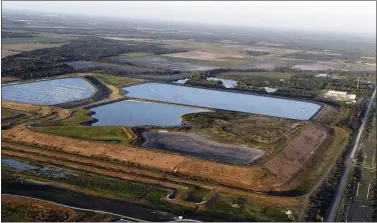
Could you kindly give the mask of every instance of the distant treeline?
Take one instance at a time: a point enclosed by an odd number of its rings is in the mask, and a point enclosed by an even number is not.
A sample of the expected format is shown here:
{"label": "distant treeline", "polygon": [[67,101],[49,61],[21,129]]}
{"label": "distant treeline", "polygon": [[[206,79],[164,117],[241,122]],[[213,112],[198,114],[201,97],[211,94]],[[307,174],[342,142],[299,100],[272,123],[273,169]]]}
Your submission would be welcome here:
{"label": "distant treeline", "polygon": [[74,69],[64,64],[64,62],[82,60],[93,61],[100,60],[106,57],[115,56],[123,53],[136,52],[144,52],[156,54],[164,54],[181,52],[185,50],[167,48],[159,44],[145,43],[139,43],[135,42],[129,43],[125,43],[121,41],[112,40],[96,37],[87,37],[76,40],[73,40],[71,43],[63,45],[59,47],[34,50],[35,51],[25,52],[2,59],[2,76],[13,76],[26,79],[50,76],[54,76],[75,71]]}

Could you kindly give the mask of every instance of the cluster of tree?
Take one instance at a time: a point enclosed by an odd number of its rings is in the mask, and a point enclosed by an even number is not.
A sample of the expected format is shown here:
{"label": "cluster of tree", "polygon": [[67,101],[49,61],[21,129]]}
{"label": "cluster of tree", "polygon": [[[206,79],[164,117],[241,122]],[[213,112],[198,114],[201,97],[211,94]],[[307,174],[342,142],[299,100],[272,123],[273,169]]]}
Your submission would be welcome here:
{"label": "cluster of tree", "polygon": [[306,90],[291,88],[287,89],[277,89],[277,91],[273,94],[284,96],[294,97],[303,98],[301,97],[308,98],[313,98],[317,96],[316,92],[311,90]]}
{"label": "cluster of tree", "polygon": [[189,78],[185,83],[186,84],[193,85],[204,86],[214,88],[226,88],[221,80],[207,80],[207,76],[205,75],[201,75],[197,74],[199,75],[194,75]]}
{"label": "cluster of tree", "polygon": [[340,157],[337,160],[335,165],[331,173],[325,180],[319,188],[311,195],[307,212],[306,211],[305,221],[309,221],[314,222],[324,221],[326,216],[329,214],[331,204],[336,193],[337,185],[339,184],[344,166],[344,158],[346,157],[346,153],[344,151]]}
{"label": "cluster of tree", "polygon": [[366,135],[369,136],[370,136],[370,135],[373,131],[374,126],[376,123],[376,104],[374,103],[370,109],[370,113],[367,120],[366,127]]}
{"label": "cluster of tree", "polygon": [[246,50],[245,53],[247,58],[248,57],[261,56],[267,55],[271,54],[269,52],[261,51]]}
{"label": "cluster of tree", "polygon": [[118,76],[129,75],[150,75],[157,76],[168,75],[172,75],[181,73],[180,71],[164,70],[156,70],[142,71],[138,71],[136,74],[135,71],[120,71],[115,68],[108,67],[104,67],[98,66],[100,67],[93,67],[79,70],[76,72],[83,73],[90,72],[102,74],[104,73]]}
{"label": "cluster of tree", "polygon": [[24,79],[49,76],[53,76],[73,71],[73,69],[64,64],[64,62],[82,60],[94,61],[103,59],[103,58],[129,52],[144,52],[156,54],[161,54],[182,52],[183,50],[172,49],[166,48],[156,44],[144,43],[137,43],[127,44],[121,41],[112,40],[96,37],[87,37],[75,40],[68,44],[63,45],[59,47],[34,50],[35,51],[25,52],[2,59],[2,76],[15,76]]}
{"label": "cluster of tree", "polygon": [[[349,208],[351,205],[353,193],[357,186],[357,184],[361,179],[362,167],[358,166],[355,166],[350,178],[347,183],[345,187],[345,190],[342,197],[343,202],[341,202],[341,205],[338,212],[338,218],[336,221],[344,222],[347,220],[347,216]],[[357,163],[357,165],[362,165],[364,156],[362,152],[361,150],[356,157]]]}
{"label": "cluster of tree", "polygon": [[249,86],[258,87],[287,87],[288,83],[288,82],[283,80],[275,79],[260,77],[253,77],[251,76],[247,78],[239,78],[237,81],[237,87],[240,88],[245,88]]}
{"label": "cluster of tree", "polygon": [[[377,171],[375,171],[375,179],[372,191],[372,203],[371,220],[373,222],[377,222]],[[375,156],[375,160],[377,160],[377,153]]]}
{"label": "cluster of tree", "polygon": [[6,31],[2,31],[1,33],[1,37],[4,38],[27,38],[36,37],[32,35],[36,32],[14,32]]}

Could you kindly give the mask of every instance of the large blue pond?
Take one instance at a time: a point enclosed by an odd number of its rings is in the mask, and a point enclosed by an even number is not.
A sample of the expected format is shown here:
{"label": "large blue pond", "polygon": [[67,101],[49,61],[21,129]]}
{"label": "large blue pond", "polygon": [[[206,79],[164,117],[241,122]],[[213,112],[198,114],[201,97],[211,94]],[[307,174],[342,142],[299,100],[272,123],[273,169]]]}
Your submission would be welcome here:
{"label": "large blue pond", "polygon": [[150,102],[144,102],[129,100],[122,101],[108,104],[90,109],[96,113],[93,117],[100,120],[92,125],[101,125],[124,126],[141,126],[145,125],[168,126],[175,126],[180,125],[181,120],[180,116],[187,113],[205,112],[209,110],[199,109],[190,107],[173,105],[156,103]]}
{"label": "large blue pond", "polygon": [[2,100],[5,100],[17,102],[30,104],[45,105],[53,105],[83,99],[89,98],[94,94],[96,90],[90,83],[85,80],[81,78],[62,78],[64,79],[47,80],[27,83],[3,85],[2,88]]}
{"label": "large blue pond", "polygon": [[308,120],[320,109],[320,105],[313,103],[302,101],[277,98],[230,92],[197,88],[173,85],[157,83],[146,83],[123,88],[124,90],[128,91],[127,96],[131,97],[176,103],[199,106],[228,110],[244,112],[271,116],[303,120]]}

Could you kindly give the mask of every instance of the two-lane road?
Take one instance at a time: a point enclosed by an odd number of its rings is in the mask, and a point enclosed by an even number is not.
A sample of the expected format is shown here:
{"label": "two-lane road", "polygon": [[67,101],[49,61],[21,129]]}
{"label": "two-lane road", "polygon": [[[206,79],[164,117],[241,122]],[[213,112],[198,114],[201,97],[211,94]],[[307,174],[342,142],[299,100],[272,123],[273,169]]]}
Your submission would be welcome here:
{"label": "two-lane road", "polygon": [[366,121],[369,114],[370,109],[375,97],[376,91],[376,89],[370,99],[365,116],[363,119],[356,138],[354,142],[354,145],[350,156],[346,164],[346,168],[343,174],[339,185],[336,192],[335,199],[334,199],[330,210],[331,210],[327,219],[327,222],[334,222],[336,217],[341,199],[350,173],[353,165],[355,155],[363,132]]}

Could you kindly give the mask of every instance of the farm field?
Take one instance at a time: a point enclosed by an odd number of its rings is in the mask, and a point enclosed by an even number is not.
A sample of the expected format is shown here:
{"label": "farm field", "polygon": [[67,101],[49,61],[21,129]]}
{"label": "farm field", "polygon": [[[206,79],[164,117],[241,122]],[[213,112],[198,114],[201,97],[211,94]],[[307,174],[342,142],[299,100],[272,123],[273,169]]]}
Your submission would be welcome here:
{"label": "farm field", "polygon": [[147,67],[151,69],[159,69],[176,70],[184,72],[185,71],[202,71],[211,70],[219,68],[220,67],[212,66],[206,66],[194,64],[187,61],[171,61],[166,59],[166,58],[158,56],[149,56],[145,57],[129,58],[117,59],[113,59],[113,60],[121,63],[124,62],[135,65],[136,66],[143,67]]}

